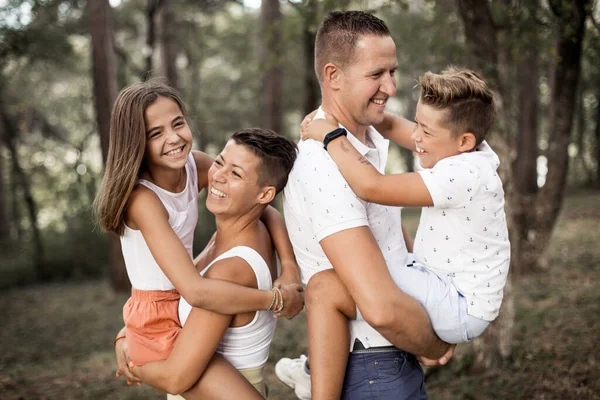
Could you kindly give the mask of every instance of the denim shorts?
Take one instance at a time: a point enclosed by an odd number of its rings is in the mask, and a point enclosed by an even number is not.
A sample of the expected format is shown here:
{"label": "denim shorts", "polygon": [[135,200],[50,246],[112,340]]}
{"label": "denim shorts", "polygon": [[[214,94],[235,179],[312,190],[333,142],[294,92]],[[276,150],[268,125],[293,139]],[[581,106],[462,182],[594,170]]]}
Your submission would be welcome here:
{"label": "denim shorts", "polygon": [[424,383],[424,373],[419,363],[413,355],[401,350],[391,350],[393,351],[364,353],[350,353],[346,369],[341,400],[417,400],[428,399]]}
{"label": "denim shorts", "polygon": [[467,342],[482,334],[491,322],[469,315],[467,311],[467,300],[456,288],[447,277],[438,275],[434,272],[417,264],[393,268],[389,271],[394,281],[402,291],[413,297],[422,304],[428,314],[434,330],[440,339],[452,344]]}

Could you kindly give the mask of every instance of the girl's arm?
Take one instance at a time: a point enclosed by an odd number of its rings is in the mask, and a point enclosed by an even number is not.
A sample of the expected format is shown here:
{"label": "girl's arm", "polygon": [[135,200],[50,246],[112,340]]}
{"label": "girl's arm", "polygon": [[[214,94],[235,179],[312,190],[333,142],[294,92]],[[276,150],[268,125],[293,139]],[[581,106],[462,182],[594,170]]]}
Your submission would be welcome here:
{"label": "girl's arm", "polygon": [[[128,209],[128,217],[142,233],[147,244],[154,258],[165,274],[179,292],[191,306],[225,314],[236,314],[266,309],[271,304],[274,292],[254,289],[215,279],[204,279],[198,272],[179,238],[168,223],[168,213],[156,195],[150,190],[144,187],[139,187],[132,195]],[[300,285],[289,285],[281,288],[284,301],[284,316],[289,317],[297,315],[303,307],[303,296],[299,293]]]}
{"label": "girl's arm", "polygon": [[[344,135],[335,139],[328,144],[327,151],[336,163],[344,177],[354,191],[361,199],[378,204],[397,206],[413,206],[417,207],[432,206],[433,201],[429,192],[419,173],[407,173],[387,175],[381,175],[366,158],[359,153]],[[322,139],[331,129],[333,125],[331,120],[315,119],[302,132],[303,138]]]}
{"label": "girl's arm", "polygon": [[382,122],[374,126],[381,135],[403,147],[404,147],[412,151],[416,150],[415,145],[415,141],[411,139],[411,135],[415,128],[416,124],[406,119],[391,114],[385,113],[384,118]]}
{"label": "girl's arm", "polygon": [[[229,315],[224,315],[197,308],[193,308],[177,340],[172,352],[166,360],[158,361],[131,368],[132,373],[143,382],[161,391],[173,394],[178,394],[187,391],[200,379],[212,358],[224,334],[231,323],[233,317]],[[248,267],[246,263],[238,258],[230,258],[215,263],[206,273],[207,280],[217,280],[228,281],[246,285],[255,285],[255,278],[252,269]],[[242,386],[241,390],[245,389],[256,392],[250,384]],[[236,398],[255,398],[242,396]]]}
{"label": "girl's arm", "polygon": [[200,191],[204,188],[208,186],[208,171],[214,161],[210,156],[205,153],[200,151],[194,150],[192,152],[196,165],[197,172],[198,178],[198,190]]}
{"label": "girl's arm", "polygon": [[281,269],[281,273],[275,282],[278,288],[282,284],[300,284],[300,276],[299,271],[293,250],[283,218],[279,212],[273,206],[267,206],[262,214],[261,219],[267,228],[274,244],[280,261]]}

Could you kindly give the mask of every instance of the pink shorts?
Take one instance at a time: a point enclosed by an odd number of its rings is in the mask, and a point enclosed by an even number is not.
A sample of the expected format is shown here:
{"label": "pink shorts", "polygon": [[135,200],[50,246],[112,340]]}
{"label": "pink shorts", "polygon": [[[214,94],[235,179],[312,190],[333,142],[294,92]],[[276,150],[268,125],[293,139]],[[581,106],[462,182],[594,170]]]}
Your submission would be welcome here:
{"label": "pink shorts", "polygon": [[174,346],[181,329],[178,313],[178,307],[180,296],[176,290],[163,291],[155,290],[146,291],[132,288],[132,294],[124,306],[123,311],[123,318],[125,323],[129,357],[134,364],[139,365],[168,358]]}

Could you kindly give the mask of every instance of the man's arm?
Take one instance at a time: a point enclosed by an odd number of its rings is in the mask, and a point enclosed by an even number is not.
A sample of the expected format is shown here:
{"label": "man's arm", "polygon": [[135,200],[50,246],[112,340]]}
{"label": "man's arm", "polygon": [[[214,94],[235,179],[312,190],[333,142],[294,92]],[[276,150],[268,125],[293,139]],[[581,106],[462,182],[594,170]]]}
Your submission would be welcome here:
{"label": "man's arm", "polygon": [[427,314],[421,305],[413,298],[400,290],[393,281],[389,272],[384,258],[368,226],[362,226],[341,231],[326,237],[320,243],[327,257],[333,265],[336,272],[350,293],[367,322],[397,347],[414,354],[436,359],[445,354],[449,345],[438,338],[434,332]]}

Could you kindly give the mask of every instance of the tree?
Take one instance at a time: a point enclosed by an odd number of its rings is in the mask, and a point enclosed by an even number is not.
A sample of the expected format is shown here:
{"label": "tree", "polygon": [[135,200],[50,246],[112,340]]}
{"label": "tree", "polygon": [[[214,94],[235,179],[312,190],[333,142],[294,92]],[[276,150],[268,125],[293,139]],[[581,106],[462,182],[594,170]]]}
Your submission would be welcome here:
{"label": "tree", "polygon": [[282,133],[282,110],[281,103],[283,70],[282,66],[281,13],[279,0],[263,0],[261,4],[261,50],[259,53],[262,78],[261,93],[262,125],[266,128],[270,129],[278,133]]}
{"label": "tree", "polygon": [[[108,0],[89,0],[88,5],[88,12],[92,43],[93,84],[97,125],[101,143],[103,162],[105,164],[108,152],[111,109],[115,99],[117,91],[115,57],[113,46],[113,31],[111,9]],[[113,288],[118,291],[127,291],[130,287],[121,250],[119,238],[113,234],[108,234],[111,245],[111,257],[110,278]]]}
{"label": "tree", "polygon": [[[554,63],[550,86],[552,91],[549,108],[548,148],[546,152],[548,171],[545,184],[538,190],[536,180],[537,131],[539,78],[540,74],[537,51],[530,44],[535,38],[542,26],[537,19],[539,4],[537,0],[526,1],[524,7],[498,2],[494,4],[504,13],[497,17],[502,23],[495,20],[489,3],[475,0],[456,0],[464,26],[467,45],[471,54],[471,64],[498,88],[499,100],[498,133],[495,144],[506,166],[512,150],[517,155],[510,171],[502,171],[506,192],[508,221],[511,239],[511,276],[523,274],[534,270],[544,263],[544,255],[563,200],[569,159],[568,150],[575,107],[575,95],[580,74],[581,50],[589,0],[576,0],[571,3],[559,0],[549,2],[553,14],[550,27],[556,34]],[[511,284],[509,280],[505,293],[505,302],[498,321],[475,344],[480,349],[477,366],[484,367],[499,362],[509,354],[512,322],[514,311],[512,307]],[[510,121],[516,110],[512,104],[519,104],[518,119],[515,136],[510,134],[515,130]],[[518,52],[517,44],[526,50],[516,60],[513,55]],[[509,22],[509,16],[513,16],[517,10],[517,21]],[[515,74],[518,87],[513,84]]]}

